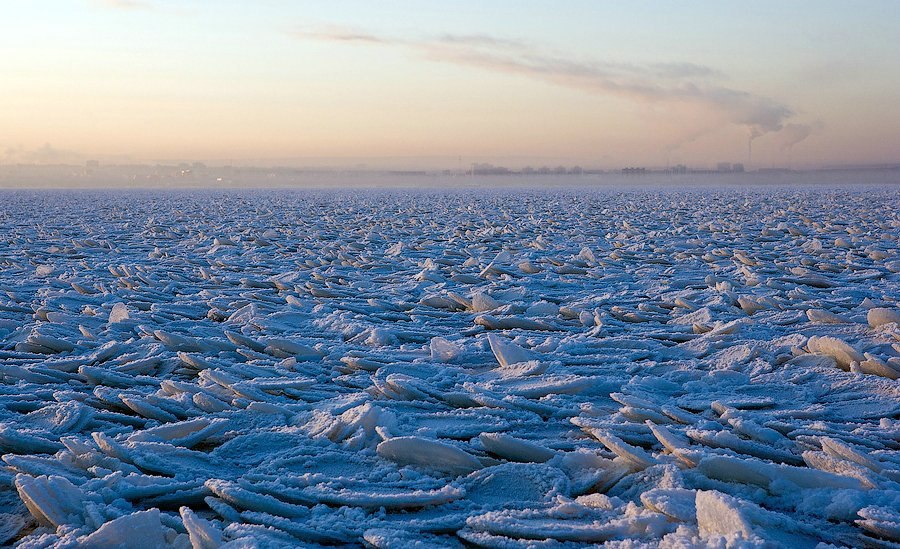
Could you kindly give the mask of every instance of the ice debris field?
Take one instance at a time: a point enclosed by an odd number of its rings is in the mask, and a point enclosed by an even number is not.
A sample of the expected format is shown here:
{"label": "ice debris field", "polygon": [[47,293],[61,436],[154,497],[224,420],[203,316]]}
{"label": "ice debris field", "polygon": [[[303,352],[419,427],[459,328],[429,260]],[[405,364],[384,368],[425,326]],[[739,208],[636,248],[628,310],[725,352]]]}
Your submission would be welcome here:
{"label": "ice debris field", "polygon": [[900,193],[896,187],[663,190],[458,191],[4,192],[0,216],[0,543],[22,547],[255,547],[310,546],[551,548],[606,544],[616,547],[773,546],[900,547]]}

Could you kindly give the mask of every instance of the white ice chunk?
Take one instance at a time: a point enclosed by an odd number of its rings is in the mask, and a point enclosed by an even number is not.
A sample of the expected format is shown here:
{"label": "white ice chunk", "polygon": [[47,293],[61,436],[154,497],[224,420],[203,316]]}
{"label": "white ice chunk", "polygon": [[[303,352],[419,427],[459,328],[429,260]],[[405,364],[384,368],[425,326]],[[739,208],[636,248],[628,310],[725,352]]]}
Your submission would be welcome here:
{"label": "white ice chunk", "polygon": [[85,501],[85,494],[69,480],[58,476],[46,476],[32,477],[19,473],[15,478],[15,486],[22,501],[38,522],[43,525],[55,527],[66,524],[79,526],[84,523]]}
{"label": "white ice chunk", "polygon": [[182,506],[179,510],[185,528],[188,532],[193,549],[215,549],[221,546],[223,542],[221,530],[217,528],[210,522],[199,517],[188,507]]}
{"label": "white ice chunk", "polygon": [[525,440],[500,433],[482,433],[479,437],[481,442],[487,451],[506,459],[513,461],[543,463],[553,458],[555,454],[552,450]]}
{"label": "white ice chunk", "polygon": [[504,367],[519,363],[531,361],[536,359],[534,354],[510,341],[501,338],[492,334],[488,334],[488,340],[491,349],[499,364]]}
{"label": "white ice chunk", "polygon": [[104,524],[94,532],[87,536],[80,539],[78,545],[87,549],[104,549],[116,547],[139,547],[149,549],[163,549],[171,546],[166,537],[166,530],[161,521],[159,509],[153,509],[137,512],[117,518]]}
{"label": "white ice chunk", "polygon": [[870,327],[876,328],[886,324],[893,323],[900,325],[900,310],[877,307],[870,309],[867,313],[867,320]]}
{"label": "white ice chunk", "polygon": [[376,449],[378,455],[404,465],[414,465],[431,468],[457,475],[469,473],[481,467],[481,463],[472,455],[454,446],[436,441],[413,436],[406,436],[388,439],[380,443]]}
{"label": "white ice chunk", "polygon": [[851,362],[861,362],[866,358],[858,351],[844,341],[835,337],[825,336],[818,337],[813,335],[808,341],[807,346],[811,352],[822,354],[833,357],[841,369],[848,370]]}
{"label": "white ice chunk", "polygon": [[435,337],[431,339],[429,347],[432,360],[436,362],[449,362],[461,354],[461,350],[458,345],[442,337]]}
{"label": "white ice chunk", "polygon": [[736,498],[714,491],[699,491],[696,495],[696,516],[700,533],[705,536],[720,535],[732,542],[736,542],[738,537],[748,540],[755,537],[750,521],[745,518],[740,509],[741,503]]}
{"label": "white ice chunk", "polygon": [[108,321],[110,324],[119,323],[124,321],[130,319],[130,313],[128,308],[125,303],[117,302],[119,303],[114,304],[110,311]]}

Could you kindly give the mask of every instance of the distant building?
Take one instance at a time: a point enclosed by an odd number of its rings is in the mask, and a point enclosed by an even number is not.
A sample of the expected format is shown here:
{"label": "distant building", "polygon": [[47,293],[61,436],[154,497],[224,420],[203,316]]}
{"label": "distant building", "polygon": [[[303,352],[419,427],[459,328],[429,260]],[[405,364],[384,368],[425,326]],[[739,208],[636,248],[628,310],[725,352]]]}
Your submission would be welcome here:
{"label": "distant building", "polygon": [[719,162],[717,165],[717,172],[724,173],[740,173],[744,172],[744,164],[740,163]]}
{"label": "distant building", "polygon": [[495,166],[488,163],[475,163],[472,167],[472,175],[504,175],[512,173],[508,168],[500,166]]}
{"label": "distant building", "polygon": [[646,168],[642,167],[629,167],[622,169],[622,173],[626,175],[642,175],[647,173]]}
{"label": "distant building", "polygon": [[89,160],[85,162],[85,167],[90,169],[94,169],[99,168],[100,164],[98,160]]}

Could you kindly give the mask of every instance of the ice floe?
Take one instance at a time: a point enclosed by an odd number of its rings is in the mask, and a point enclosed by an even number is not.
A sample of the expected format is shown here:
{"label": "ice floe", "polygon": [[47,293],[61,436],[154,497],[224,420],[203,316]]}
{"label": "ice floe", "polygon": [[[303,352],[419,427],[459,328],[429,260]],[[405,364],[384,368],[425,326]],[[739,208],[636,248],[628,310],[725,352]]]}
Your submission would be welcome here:
{"label": "ice floe", "polygon": [[900,547],[900,203],[895,187],[738,189],[446,191],[308,191],[4,193],[0,279],[0,544],[36,547],[283,547],[306,546],[570,548],[607,543],[617,547],[733,547]]}

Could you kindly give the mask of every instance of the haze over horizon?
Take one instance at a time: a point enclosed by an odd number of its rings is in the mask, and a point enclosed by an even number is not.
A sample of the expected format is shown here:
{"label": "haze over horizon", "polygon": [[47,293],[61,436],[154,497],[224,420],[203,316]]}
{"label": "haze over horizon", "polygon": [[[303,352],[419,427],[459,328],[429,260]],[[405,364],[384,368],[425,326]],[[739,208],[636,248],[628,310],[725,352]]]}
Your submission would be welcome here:
{"label": "haze over horizon", "polygon": [[370,3],[359,1],[328,3],[267,1],[254,4],[126,0],[16,2],[6,6],[0,39],[0,68],[5,76],[0,98],[0,164],[185,160],[237,164],[365,164],[439,168],[456,168],[456,160],[505,162],[515,167],[537,162],[606,166],[746,162],[751,139],[753,166],[808,166],[899,162],[900,112],[894,106],[900,98],[900,4],[888,0],[853,4],[825,1],[814,4],[698,2],[673,8],[660,2],[628,3],[573,1],[552,7],[540,2]]}

